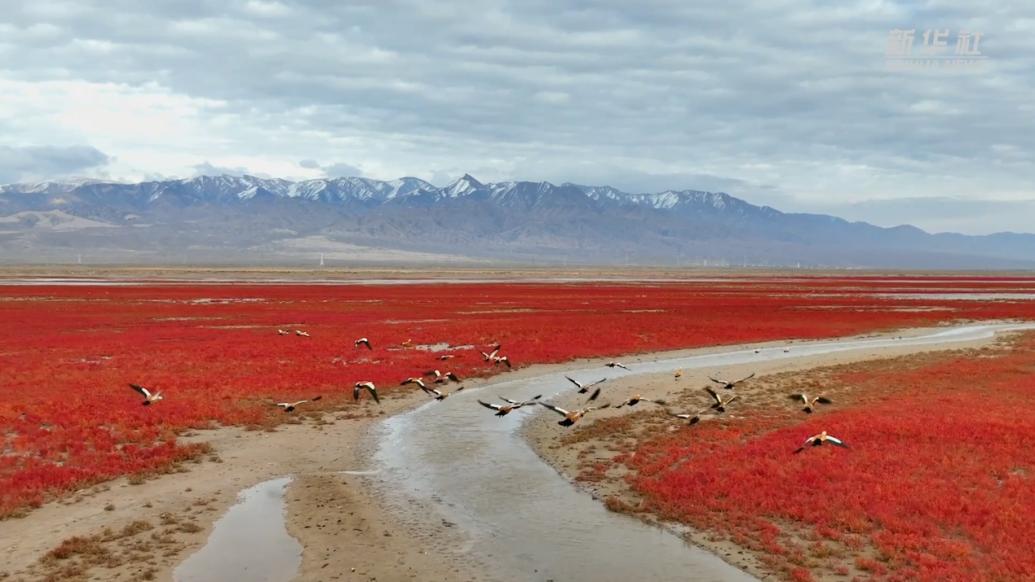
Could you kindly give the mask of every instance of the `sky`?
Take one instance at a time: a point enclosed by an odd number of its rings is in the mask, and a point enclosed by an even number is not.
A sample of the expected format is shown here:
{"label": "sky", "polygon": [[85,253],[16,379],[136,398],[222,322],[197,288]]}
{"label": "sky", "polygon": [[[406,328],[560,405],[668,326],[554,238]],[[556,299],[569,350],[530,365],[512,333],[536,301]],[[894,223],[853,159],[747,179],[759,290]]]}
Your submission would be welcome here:
{"label": "sky", "polygon": [[[765,0],[693,3],[685,0],[505,0],[433,2],[426,0],[155,0],[5,0],[0,23],[0,183],[84,177],[132,181],[227,173],[299,179],[357,175],[381,179],[415,175],[441,186],[468,172],[483,181],[524,180],[610,185],[632,192],[690,189],[720,191],[783,210],[822,212],[889,225],[910,223],[939,232],[1035,231],[1035,50],[1035,5],[1027,0],[936,2]],[[911,60],[904,59],[902,35],[912,30]],[[968,63],[952,63],[958,45],[970,53]]]}

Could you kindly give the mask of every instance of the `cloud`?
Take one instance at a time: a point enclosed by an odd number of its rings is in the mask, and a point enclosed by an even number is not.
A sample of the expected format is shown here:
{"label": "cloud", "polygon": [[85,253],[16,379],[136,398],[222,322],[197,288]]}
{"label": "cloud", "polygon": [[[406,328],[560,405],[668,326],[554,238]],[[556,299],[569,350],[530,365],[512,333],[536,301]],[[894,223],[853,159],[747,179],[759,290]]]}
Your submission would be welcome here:
{"label": "cloud", "polygon": [[318,161],[311,159],[305,159],[298,162],[298,165],[303,168],[313,170],[320,170],[324,177],[334,178],[341,177],[360,177],[364,176],[363,170],[356,166],[342,162],[325,165],[321,165]]}
{"label": "cloud", "polygon": [[207,160],[193,166],[194,174],[200,176],[218,176],[223,175],[240,177],[246,175],[259,175],[242,166],[233,166],[235,167],[214,165]]}
{"label": "cloud", "polygon": [[91,146],[34,146],[22,147],[0,146],[0,183],[34,180],[41,180],[76,176],[86,171],[104,168],[112,159],[103,152]]}
{"label": "cloud", "polygon": [[[513,0],[430,3],[414,0],[340,3],[326,0],[165,3],[145,6],[126,0],[15,2],[0,25],[0,104],[3,142],[9,145],[91,143],[116,159],[107,170],[119,178],[192,174],[199,160],[234,160],[223,164],[278,176],[339,175],[453,177],[469,172],[487,180],[515,178],[610,183],[638,191],[675,187],[713,189],[802,208],[880,198],[1035,199],[1035,106],[1030,97],[1035,90],[1035,11],[1020,1],[980,7],[965,3],[896,1],[835,3],[807,0],[741,2],[736,16],[716,5],[650,0],[634,6],[618,0]],[[884,53],[891,28],[980,30],[987,63],[975,72],[888,71]],[[361,168],[350,164],[306,167],[296,160],[362,160]]]}

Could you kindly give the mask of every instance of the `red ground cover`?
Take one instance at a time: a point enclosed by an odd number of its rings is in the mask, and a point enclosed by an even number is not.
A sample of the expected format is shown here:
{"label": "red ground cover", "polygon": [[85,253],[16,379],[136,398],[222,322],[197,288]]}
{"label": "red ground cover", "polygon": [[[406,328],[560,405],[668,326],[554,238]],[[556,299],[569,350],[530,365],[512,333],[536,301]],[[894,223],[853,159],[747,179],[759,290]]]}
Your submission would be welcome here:
{"label": "red ground cover", "polygon": [[[736,422],[707,424],[645,442],[623,461],[635,470],[634,487],[646,497],[646,511],[728,535],[741,544],[765,552],[770,565],[794,579],[808,580],[818,571],[847,573],[851,566],[878,580],[1035,580],[1035,473],[1035,337],[1027,336],[1016,349],[994,358],[943,357],[915,368],[905,367],[879,374],[847,373],[837,381],[852,386],[854,396],[844,407],[809,416],[792,411],[779,414],[760,412]],[[791,452],[805,437],[823,430],[842,438],[852,448],[818,447],[795,454]]]}
{"label": "red ground cover", "polygon": [[[432,367],[449,368],[464,377],[498,372],[484,364],[476,351],[497,340],[517,365],[644,351],[789,338],[820,338],[958,319],[1035,318],[1035,302],[989,302],[888,298],[879,293],[964,287],[1008,292],[1035,288],[1033,279],[909,282],[884,279],[781,279],[687,283],[631,284],[439,284],[366,286],[254,285],[0,286],[0,438],[0,517],[63,492],[120,475],[152,471],[198,452],[176,444],[175,436],[184,429],[218,423],[262,425],[284,419],[266,400],[324,395],[323,406],[351,406],[351,384],[372,379],[388,392],[402,379]],[[141,406],[128,381],[164,390],[167,399],[152,407]],[[445,363],[417,346],[445,343],[460,347],[457,358]],[[277,336],[277,327],[307,329],[313,337]],[[371,338],[375,350],[355,349],[351,342],[362,335]]]}

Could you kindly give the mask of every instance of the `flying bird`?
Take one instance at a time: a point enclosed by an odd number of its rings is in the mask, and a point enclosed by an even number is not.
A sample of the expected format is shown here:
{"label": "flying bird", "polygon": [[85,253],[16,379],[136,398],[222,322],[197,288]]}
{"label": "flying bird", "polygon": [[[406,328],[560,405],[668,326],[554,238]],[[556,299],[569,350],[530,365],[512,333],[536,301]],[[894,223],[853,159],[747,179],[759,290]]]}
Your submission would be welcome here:
{"label": "flying bird", "polygon": [[620,408],[624,406],[635,406],[641,402],[650,402],[656,404],[662,405],[666,405],[668,403],[666,401],[658,399],[651,399],[643,398],[641,394],[636,394],[620,404],[615,407]]}
{"label": "flying bird", "polygon": [[426,385],[421,378],[414,377],[410,377],[403,381],[400,385],[414,384],[418,386],[422,389],[426,389]]}
{"label": "flying bird", "polygon": [[304,403],[318,401],[322,399],[322,396],[319,395],[314,398],[292,402],[286,402],[276,403],[276,406],[280,407],[287,413],[293,412],[296,407]]}
{"label": "flying bird", "polygon": [[540,401],[539,404],[563,416],[564,420],[558,421],[559,425],[567,427],[571,426],[577,422],[583,417],[590,412],[602,409],[607,408],[611,405],[608,403],[595,407],[587,407],[580,409],[570,411],[554,405]]}
{"label": "flying bird", "polygon": [[542,395],[538,395],[527,401],[517,401],[502,397],[499,398],[505,402],[505,404],[488,403],[479,399],[478,401],[481,405],[496,411],[495,416],[503,417],[512,411],[527,405],[532,405],[543,396]]}
{"label": "flying bird", "polygon": [[676,370],[674,373],[674,377],[677,381],[678,380],[682,377],[683,373],[682,370]]}
{"label": "flying bird", "polygon": [[492,359],[494,365],[504,364],[508,369],[513,367],[512,366],[508,356],[493,356]]}
{"label": "flying bird", "polygon": [[283,329],[277,329],[277,334],[281,336],[289,335],[291,333],[287,330]]}
{"label": "flying bird", "polygon": [[[438,389],[421,386],[422,390],[429,395],[440,401],[448,397],[451,394],[445,392]],[[461,386],[454,390],[453,394],[463,390],[465,386]]]}
{"label": "flying bird", "polygon": [[621,363],[619,362],[612,361],[606,364],[606,366],[610,368],[621,368],[627,370],[629,370],[629,368]]}
{"label": "flying bird", "polygon": [[849,447],[840,439],[829,434],[825,431],[821,432],[806,439],[799,448],[794,451],[794,453],[799,453],[809,446],[819,446],[829,442],[830,444],[845,448]]}
{"label": "flying bird", "polygon": [[310,335],[308,332],[301,330],[295,330],[295,332],[296,336],[305,337],[310,337]]}
{"label": "flying bird", "polygon": [[143,386],[131,383],[129,386],[144,397],[142,404],[148,406],[163,399],[163,394],[159,391],[152,393],[150,390]]}
{"label": "flying bird", "polygon": [[458,376],[452,372],[441,373],[438,369],[425,372],[424,375],[433,377],[433,382],[440,384],[447,382],[448,379],[458,383],[460,380]]}
{"label": "flying bird", "polygon": [[361,345],[365,345],[368,350],[372,350],[372,346],[370,342],[365,336],[354,341],[354,346],[358,349]]}
{"label": "flying bird", "polygon": [[725,396],[721,395],[711,388],[706,386],[705,390],[711,395],[715,402],[710,407],[718,412],[725,412],[725,408],[739,397],[737,394],[732,394]]}
{"label": "flying bird", "polygon": [[793,394],[789,395],[789,398],[796,401],[801,401],[804,406],[803,411],[807,413],[812,413],[816,404],[832,404],[831,400],[822,396],[817,396],[810,399],[804,392],[799,394]]}
{"label": "flying bird", "polygon": [[438,355],[438,360],[445,361],[456,357],[456,355],[452,354],[444,354],[439,356]]}
{"label": "flying bird", "polygon": [[492,351],[488,352],[480,352],[483,357],[484,361],[488,362],[493,360],[498,354],[501,348],[501,344],[498,343],[492,346]]}
{"label": "flying bird", "polygon": [[585,393],[592,387],[602,383],[608,380],[605,378],[589,383],[584,384],[568,376],[565,376],[566,379],[577,387],[579,388],[578,393]]}
{"label": "flying bird", "polygon": [[668,414],[674,417],[688,421],[688,424],[692,425],[698,423],[700,419],[699,413],[677,413],[669,411],[668,410]]}
{"label": "flying bird", "polygon": [[374,400],[379,404],[380,402],[375,383],[367,381],[368,382],[357,382],[354,386],[353,394],[354,400],[358,401],[362,390],[366,389]]}
{"label": "flying bird", "polygon": [[750,375],[735,381],[729,381],[717,379],[713,377],[708,378],[713,382],[722,385],[723,388],[727,390],[732,390],[738,385],[754,377],[757,374],[753,373]]}
{"label": "flying bird", "polygon": [[594,401],[600,396],[602,389],[601,387],[597,387],[593,392],[588,398],[588,402],[590,402]]}

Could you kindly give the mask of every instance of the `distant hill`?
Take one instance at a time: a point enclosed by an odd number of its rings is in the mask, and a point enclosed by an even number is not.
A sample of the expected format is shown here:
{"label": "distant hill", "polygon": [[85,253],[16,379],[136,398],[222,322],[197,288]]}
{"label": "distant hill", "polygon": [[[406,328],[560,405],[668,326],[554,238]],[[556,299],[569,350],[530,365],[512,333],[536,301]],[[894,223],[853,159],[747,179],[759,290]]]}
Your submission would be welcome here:
{"label": "distant hill", "polygon": [[757,206],[727,194],[690,190],[635,194],[607,187],[531,182],[482,183],[468,174],[441,188],[414,177],[383,181],[355,177],[299,181],[223,176],[126,184],[95,181],[67,183],[53,182],[0,186],[0,262],[72,262],[82,253],[90,263],[313,263],[323,252],[329,261],[441,263],[460,261],[507,260],[520,262],[610,264],[681,264],[901,268],[1035,268],[1035,235],[1007,233],[979,236],[928,233],[911,226],[884,228],[825,215],[785,213],[767,206]]}

